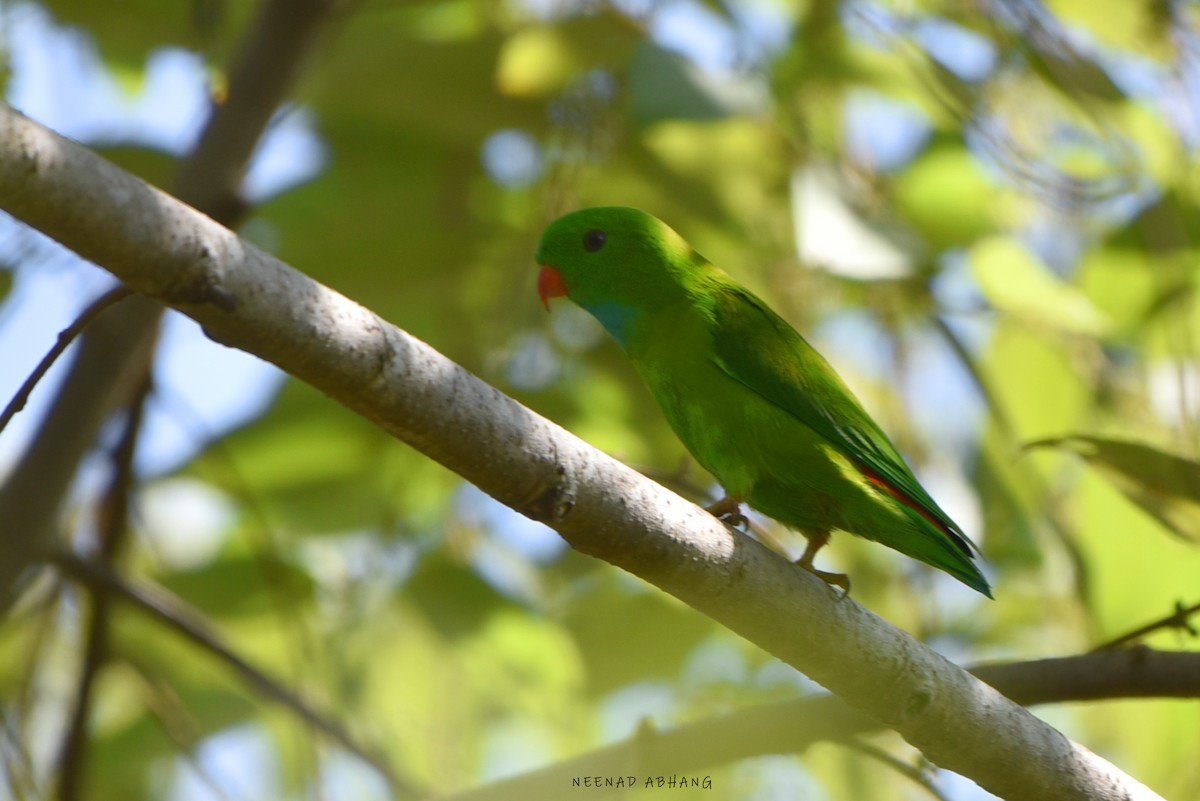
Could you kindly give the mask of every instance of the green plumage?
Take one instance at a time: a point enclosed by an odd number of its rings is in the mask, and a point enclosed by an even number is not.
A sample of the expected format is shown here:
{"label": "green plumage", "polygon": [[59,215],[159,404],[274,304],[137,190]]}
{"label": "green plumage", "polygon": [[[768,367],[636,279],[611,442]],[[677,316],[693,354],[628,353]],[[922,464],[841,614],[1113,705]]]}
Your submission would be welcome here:
{"label": "green plumage", "polygon": [[607,207],[581,210],[560,218],[546,229],[537,248],[542,299],[564,294],[596,317],[622,345],[687,449],[723,486],[728,496],[804,533],[818,548],[832,528],[870,538],[944,571],[990,598],[989,585],[973,562],[974,546],[920,485],[885,434],[870,417],[826,361],[797,332],[765,304],[693,250],[677,233],[655,218],[633,208]]}

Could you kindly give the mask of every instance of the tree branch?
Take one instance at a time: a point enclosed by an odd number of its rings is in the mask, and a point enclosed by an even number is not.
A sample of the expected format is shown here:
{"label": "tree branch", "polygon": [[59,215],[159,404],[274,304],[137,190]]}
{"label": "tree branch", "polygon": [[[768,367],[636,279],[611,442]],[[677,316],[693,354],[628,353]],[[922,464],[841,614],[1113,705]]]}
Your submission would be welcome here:
{"label": "tree branch", "polygon": [[1191,620],[1192,616],[1200,612],[1200,602],[1186,607],[1177,600],[1173,613],[1095,647],[1094,651],[1101,651],[1117,649],[1125,646],[1159,630],[1170,628],[1189,633],[1193,637],[1197,636],[1197,631]]}
{"label": "tree branch", "polygon": [[224,102],[217,104],[195,148],[181,165],[174,184],[175,193],[186,202],[229,226],[240,220],[247,209],[241,194],[243,177],[262,134],[278,108],[285,100],[312,54],[325,24],[338,9],[347,5],[349,0],[264,0],[255,19],[242,41],[229,69],[228,94]]}
{"label": "tree branch", "polygon": [[[816,742],[843,741],[880,731],[882,724],[833,696],[820,695],[752,706],[666,730],[642,730],[627,739],[530,772],[473,788],[443,801],[509,801],[560,796],[575,776],[635,776],[642,765],[669,766],[672,772],[683,775],[744,759],[773,754],[801,754]],[[1021,705],[1141,697],[1200,698],[1200,653],[1156,651],[1138,648],[1051,659],[972,667],[969,671]]]}
{"label": "tree branch", "polygon": [[[0,518],[7,525],[2,533],[5,558],[0,561],[0,611],[13,600],[15,583],[27,565],[52,543],[58,511],[81,459],[92,446],[103,422],[126,403],[149,370],[163,309],[160,304],[143,297],[127,300],[120,315],[105,315],[86,331],[69,372],[28,450],[0,489]],[[216,104],[193,152],[182,163],[174,185],[177,195],[227,225],[235,225],[246,209],[240,194],[243,175],[263,130],[297,78],[328,16],[343,5],[343,0],[264,0],[255,20],[242,41],[229,73],[229,90],[225,102]]]}
{"label": "tree branch", "polygon": [[0,105],[0,207],[117,275],[128,286],[157,298],[196,319],[214,340],[252,352],[312,385],[459,474],[510,507],[554,527],[573,547],[638,575],[764,648],[899,733],[938,765],[964,774],[1001,797],[1060,801],[1157,798],[1151,791],[851,599],[838,599],[823,582],[539,416],[376,315],[269,256],[212,221],[79,146]]}
{"label": "tree branch", "polygon": [[[96,679],[109,657],[110,612],[109,595],[95,591],[91,594],[84,655],[70,717],[63,736],[58,761],[58,801],[75,801],[81,797],[86,775],[88,725],[91,713],[91,703]],[[106,566],[112,566],[128,533],[128,507],[134,472],[133,461],[146,403],[151,386],[148,375],[132,404],[121,437],[111,456],[112,474],[99,510],[97,557]]]}
{"label": "tree branch", "polygon": [[64,552],[55,555],[54,562],[65,574],[88,587],[95,596],[121,599],[157,619],[171,629],[215,656],[232,669],[247,685],[264,698],[287,708],[299,718],[375,768],[388,782],[397,795],[408,797],[417,795],[416,790],[399,779],[384,759],[356,741],[342,725],[312,708],[304,699],[245,660],[223,643],[205,619],[182,601],[161,588],[148,586],[139,587],[123,580],[105,566]]}
{"label": "tree branch", "polygon": [[59,333],[55,343],[27,378],[0,415],[0,434],[15,415],[23,410],[34,389],[57,360],[69,346],[96,317],[111,306],[130,296],[131,292],[125,287],[119,286],[110,290],[87,306],[70,325]]}
{"label": "tree branch", "polygon": [[82,458],[95,444],[96,435],[107,418],[127,403],[146,375],[157,336],[157,322],[161,315],[161,305],[143,296],[128,297],[116,311],[98,316],[86,329],[71,366],[31,444],[0,487],[0,538],[5,558],[0,560],[0,613],[14,600],[17,582],[23,571],[54,541],[59,509]]}

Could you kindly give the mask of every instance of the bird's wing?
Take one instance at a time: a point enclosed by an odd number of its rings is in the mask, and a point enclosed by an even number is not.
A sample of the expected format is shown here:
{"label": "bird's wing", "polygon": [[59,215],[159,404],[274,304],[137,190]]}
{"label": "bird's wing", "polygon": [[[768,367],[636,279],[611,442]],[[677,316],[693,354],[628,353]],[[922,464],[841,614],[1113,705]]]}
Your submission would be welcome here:
{"label": "bird's wing", "polygon": [[821,435],[859,467],[866,478],[914,510],[945,534],[969,557],[975,547],[921,486],[886,435],[860,405],[824,358],[797,332],[753,294],[739,287],[727,286],[714,290],[712,311],[715,360],[720,369]]}

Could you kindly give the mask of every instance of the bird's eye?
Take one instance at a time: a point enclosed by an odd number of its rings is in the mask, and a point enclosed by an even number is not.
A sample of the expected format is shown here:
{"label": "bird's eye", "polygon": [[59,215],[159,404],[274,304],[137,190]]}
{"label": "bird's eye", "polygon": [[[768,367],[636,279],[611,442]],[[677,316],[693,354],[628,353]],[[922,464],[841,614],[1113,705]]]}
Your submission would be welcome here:
{"label": "bird's eye", "polygon": [[596,229],[587,231],[583,238],[583,245],[586,251],[591,252],[595,252],[601,249],[605,245],[607,237],[606,232]]}

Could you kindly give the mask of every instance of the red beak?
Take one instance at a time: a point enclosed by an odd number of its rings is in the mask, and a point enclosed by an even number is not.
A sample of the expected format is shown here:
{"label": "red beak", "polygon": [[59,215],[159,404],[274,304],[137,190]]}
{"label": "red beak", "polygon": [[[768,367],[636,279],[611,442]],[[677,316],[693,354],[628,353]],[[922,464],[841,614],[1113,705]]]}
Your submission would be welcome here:
{"label": "red beak", "polygon": [[567,290],[561,274],[556,268],[548,265],[542,265],[538,278],[538,292],[544,306],[549,310],[549,299],[556,297],[561,297],[567,295]]}

